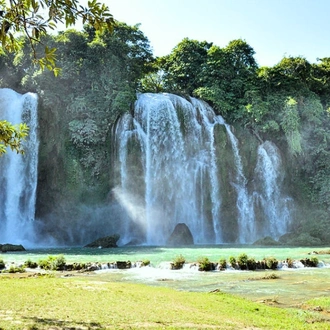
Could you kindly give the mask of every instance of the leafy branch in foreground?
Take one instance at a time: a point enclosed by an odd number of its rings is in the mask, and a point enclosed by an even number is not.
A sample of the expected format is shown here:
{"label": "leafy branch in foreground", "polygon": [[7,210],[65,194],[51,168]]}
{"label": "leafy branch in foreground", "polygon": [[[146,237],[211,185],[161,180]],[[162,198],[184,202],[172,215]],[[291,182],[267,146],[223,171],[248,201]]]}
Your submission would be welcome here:
{"label": "leafy branch in foreground", "polygon": [[0,121],[0,156],[5,153],[6,153],[6,148],[10,146],[11,150],[18,152],[16,153],[24,154],[24,150],[22,148],[22,142],[26,137],[28,135],[28,131],[29,129],[26,124],[13,125],[9,123],[10,122],[3,120],[5,121]]}
{"label": "leafy branch in foreground", "polygon": [[114,20],[107,6],[96,1],[97,0],[88,1],[88,7],[81,6],[78,0],[8,0],[0,0],[0,51],[5,52],[16,52],[22,48],[23,43],[18,36],[24,35],[28,39],[35,62],[40,65],[41,69],[47,68],[57,74],[58,70],[55,66],[55,49],[45,47],[44,56],[39,58],[36,49],[36,44],[41,43],[41,37],[48,34],[50,30],[55,30],[59,23],[63,24],[67,27],[75,25],[80,20],[85,24],[89,24],[97,31],[101,31],[105,29],[112,31],[114,24]]}

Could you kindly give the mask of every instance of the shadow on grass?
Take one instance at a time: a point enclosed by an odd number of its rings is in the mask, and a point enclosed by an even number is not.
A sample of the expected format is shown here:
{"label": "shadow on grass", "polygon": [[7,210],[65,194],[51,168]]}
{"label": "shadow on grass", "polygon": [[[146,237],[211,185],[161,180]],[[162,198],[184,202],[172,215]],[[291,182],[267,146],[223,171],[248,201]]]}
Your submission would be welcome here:
{"label": "shadow on grass", "polygon": [[34,322],[34,324],[29,326],[27,329],[32,330],[36,330],[40,328],[37,326],[42,326],[43,329],[45,326],[49,327],[53,327],[49,329],[58,330],[63,330],[61,329],[69,330],[73,330],[94,329],[101,329],[103,328],[101,324],[96,322],[76,322],[67,320],[60,320],[43,318],[33,317],[24,317],[25,320]]}

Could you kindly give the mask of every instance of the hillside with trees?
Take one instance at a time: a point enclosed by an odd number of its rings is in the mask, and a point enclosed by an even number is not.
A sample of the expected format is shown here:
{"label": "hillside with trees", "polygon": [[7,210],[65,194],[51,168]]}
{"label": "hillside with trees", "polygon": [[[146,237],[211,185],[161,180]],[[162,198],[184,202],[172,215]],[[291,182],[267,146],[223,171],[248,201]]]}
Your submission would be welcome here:
{"label": "hillside with trees", "polygon": [[[0,87],[11,88],[19,92],[35,92],[39,95],[40,153],[38,186],[37,217],[45,219],[46,225],[55,217],[63,228],[67,226],[65,212],[79,201],[94,205],[110,199],[109,193],[114,181],[113,172],[106,170],[111,165],[112,127],[121,114],[131,111],[138,93],[147,92],[165,92],[177,94],[187,98],[193,96],[204,100],[233,127],[246,130],[260,141],[271,140],[278,146],[283,154],[290,180],[287,185],[298,206],[295,228],[295,232],[306,233],[306,240],[314,238],[325,244],[330,242],[330,82],[330,58],[323,58],[314,63],[310,63],[302,57],[285,57],[272,67],[260,67],[255,59],[253,47],[243,40],[234,40],[222,48],[211,42],[183,39],[170,54],[161,58],[154,58],[148,39],[137,26],[129,26],[124,23],[112,23],[112,30],[85,26],[84,31],[68,30],[54,34],[37,34],[41,42],[34,44],[32,53],[29,36],[19,38],[20,48],[15,52],[3,52],[0,56]],[[56,63],[56,75],[51,64],[50,70],[44,70],[43,62],[35,59],[44,57],[44,45],[49,49],[57,49],[49,64]],[[57,208],[53,204],[53,199],[63,206]]]}

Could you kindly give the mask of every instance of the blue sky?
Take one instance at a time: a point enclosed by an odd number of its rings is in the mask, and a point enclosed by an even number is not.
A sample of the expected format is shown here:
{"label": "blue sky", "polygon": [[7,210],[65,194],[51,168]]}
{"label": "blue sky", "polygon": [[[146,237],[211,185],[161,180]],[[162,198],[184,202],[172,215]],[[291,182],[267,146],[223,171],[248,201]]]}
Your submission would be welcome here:
{"label": "blue sky", "polygon": [[221,47],[225,47],[231,40],[240,38],[245,40],[256,52],[255,58],[260,66],[272,66],[279,62],[284,56],[302,56],[311,62],[316,62],[316,58],[330,57],[330,0],[97,0],[105,3],[109,8],[115,19],[133,25],[140,23],[140,28],[149,39],[155,55],[160,56],[169,54],[174,47],[185,37],[201,41],[205,40]]}

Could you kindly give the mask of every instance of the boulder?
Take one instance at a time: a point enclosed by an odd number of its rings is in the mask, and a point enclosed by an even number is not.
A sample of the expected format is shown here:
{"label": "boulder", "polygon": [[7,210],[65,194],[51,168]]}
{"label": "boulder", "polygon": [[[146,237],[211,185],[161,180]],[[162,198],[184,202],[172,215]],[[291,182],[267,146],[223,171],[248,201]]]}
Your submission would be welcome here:
{"label": "boulder", "polygon": [[275,240],[269,236],[267,236],[265,237],[260,239],[254,242],[253,245],[270,246],[276,246],[281,245],[281,243]]}
{"label": "boulder", "polygon": [[26,251],[24,247],[22,245],[8,244],[0,244],[0,252],[4,252],[2,253],[9,252],[17,252]]}
{"label": "boulder", "polygon": [[177,224],[172,233],[167,241],[167,245],[176,245],[174,246],[181,245],[193,245],[194,243],[193,237],[190,230],[186,224],[184,223],[181,223]]}
{"label": "boulder", "polygon": [[86,245],[85,247],[94,248],[113,248],[118,247],[117,244],[118,239],[119,241],[120,236],[118,235],[110,235],[112,236],[108,236],[100,238]]}
{"label": "boulder", "polygon": [[131,262],[129,261],[117,261],[116,263],[117,269],[127,269],[131,268]]}

